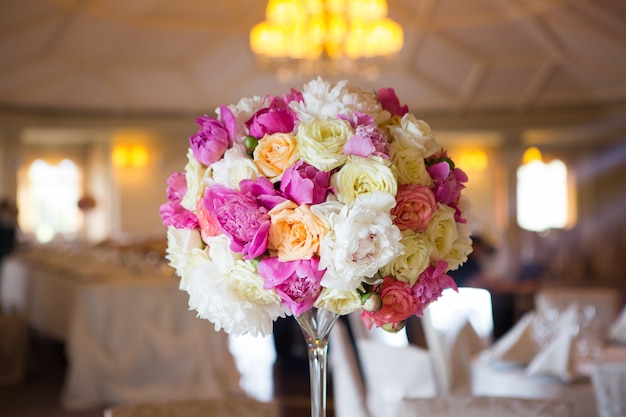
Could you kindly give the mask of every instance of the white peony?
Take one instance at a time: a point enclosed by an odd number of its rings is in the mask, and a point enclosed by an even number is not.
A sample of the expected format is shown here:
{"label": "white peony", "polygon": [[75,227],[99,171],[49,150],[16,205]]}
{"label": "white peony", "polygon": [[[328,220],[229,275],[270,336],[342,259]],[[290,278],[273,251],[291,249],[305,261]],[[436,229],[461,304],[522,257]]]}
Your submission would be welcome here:
{"label": "white peony", "polygon": [[368,279],[374,279],[379,269],[403,252],[404,247],[400,242],[402,236],[400,231],[393,223],[389,213],[390,209],[395,205],[395,198],[390,194],[383,192],[376,192],[358,196],[354,202],[344,205],[339,212],[331,213],[326,220],[330,225],[330,229],[320,244],[320,269],[327,269],[321,282],[324,287],[350,291],[359,287],[363,281],[368,282]]}
{"label": "white peony", "polygon": [[186,282],[185,278],[185,272],[188,266],[193,264],[197,255],[193,253],[201,250],[203,245],[200,234],[197,230],[189,229],[180,229],[170,226],[167,230],[167,241],[168,243],[166,259],[169,261],[169,265],[175,269],[177,275],[181,278],[180,286],[183,290]]}
{"label": "white peony", "polygon": [[281,306],[281,300],[274,290],[263,290],[263,278],[256,272],[256,268],[248,261],[244,261],[240,255],[228,250],[228,239],[224,235],[210,238],[208,254],[204,262],[197,263],[188,269],[188,273],[186,290],[189,294],[189,306],[198,312],[198,316],[214,323],[216,331],[223,330],[230,334],[241,335],[248,333],[254,336],[265,336],[271,334],[273,321],[279,317],[284,317],[286,313],[285,308]]}
{"label": "white peony", "polygon": [[318,77],[304,85],[302,91],[303,101],[289,103],[300,121],[309,121],[315,119],[334,119],[341,115],[351,118],[354,113],[358,112],[372,116],[377,125],[392,117],[390,113],[382,109],[381,105],[377,102],[375,94],[367,92],[350,84],[345,80],[332,84]]}

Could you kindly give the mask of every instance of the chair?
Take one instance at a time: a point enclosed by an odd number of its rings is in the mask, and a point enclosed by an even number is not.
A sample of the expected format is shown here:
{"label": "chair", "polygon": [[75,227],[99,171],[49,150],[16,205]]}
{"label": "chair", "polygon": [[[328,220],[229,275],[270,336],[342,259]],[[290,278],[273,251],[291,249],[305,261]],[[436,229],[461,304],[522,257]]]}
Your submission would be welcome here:
{"label": "chair", "polygon": [[425,309],[422,323],[427,344],[432,360],[439,395],[458,394],[468,394],[470,390],[470,371],[472,358],[490,344],[493,327],[493,320],[491,306],[491,298],[488,290],[476,288],[460,288],[458,293],[453,290],[445,290],[441,297]]}
{"label": "chair", "polygon": [[358,314],[349,314],[347,321],[354,337],[354,344],[365,391],[365,396],[368,412],[375,417],[396,417],[401,399],[405,397],[430,397],[435,396],[437,392],[431,358],[427,350],[409,344],[406,334],[402,331],[393,334],[378,328],[367,329]]}
{"label": "chair", "polygon": [[131,404],[113,406],[104,410],[104,417],[231,417],[235,416],[240,417],[279,417],[279,405],[275,402],[263,402],[247,397],[234,397],[226,399],[216,399],[194,400],[158,403],[160,402]]}
{"label": "chair", "polygon": [[606,362],[597,366],[592,373],[592,382],[596,398],[598,413],[599,417],[621,417],[626,416],[626,363],[623,362],[617,363]]}
{"label": "chair", "polygon": [[496,397],[448,396],[441,396],[433,398],[415,398],[405,399],[401,404],[399,417],[456,417],[460,416],[467,417],[573,417],[573,407],[568,402],[557,400]]}

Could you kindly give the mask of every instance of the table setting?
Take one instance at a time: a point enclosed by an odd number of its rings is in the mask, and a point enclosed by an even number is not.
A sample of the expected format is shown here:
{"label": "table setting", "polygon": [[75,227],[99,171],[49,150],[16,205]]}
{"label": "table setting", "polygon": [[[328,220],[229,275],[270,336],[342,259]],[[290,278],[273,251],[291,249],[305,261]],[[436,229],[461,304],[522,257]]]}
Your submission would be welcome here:
{"label": "table setting", "polygon": [[598,366],[604,363],[626,363],[626,346],[619,340],[626,335],[626,327],[622,324],[624,313],[619,317],[612,317],[610,322],[598,318],[592,305],[572,303],[560,310],[552,309],[530,311],[523,315],[509,331],[472,361],[472,391],[474,395],[494,395],[529,398],[553,398],[566,399],[573,404],[576,417],[598,416],[596,397],[591,377]]}

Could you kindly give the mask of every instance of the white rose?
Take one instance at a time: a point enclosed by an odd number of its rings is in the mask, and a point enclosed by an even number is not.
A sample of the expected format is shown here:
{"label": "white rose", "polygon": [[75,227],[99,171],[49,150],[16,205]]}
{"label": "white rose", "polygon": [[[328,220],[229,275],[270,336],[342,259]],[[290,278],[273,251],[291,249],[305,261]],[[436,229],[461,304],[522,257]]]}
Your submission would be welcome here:
{"label": "white rose", "polygon": [[324,288],[314,304],[314,307],[326,309],[337,314],[344,315],[360,310],[362,306],[361,297],[357,290],[347,291],[336,289]]}
{"label": "white rose", "polygon": [[422,158],[426,158],[434,154],[442,148],[439,145],[436,141],[430,127],[426,122],[419,120],[411,113],[407,113],[400,119],[400,125],[389,125],[387,128],[393,139],[399,141],[404,148],[415,147],[421,152]]}
{"label": "white rose", "polygon": [[247,156],[241,147],[232,147],[226,151],[222,159],[212,164],[210,168],[213,180],[217,183],[235,190],[239,190],[239,182],[244,179],[256,180],[260,174],[258,169],[253,160]]}
{"label": "white rose", "polygon": [[457,224],[455,220],[455,209],[443,204],[438,203],[438,209],[434,212],[430,223],[425,232],[425,235],[433,247],[432,257],[436,260],[443,260],[451,249],[458,236]]}
{"label": "white rose", "polygon": [[404,248],[400,241],[402,236],[400,231],[393,223],[389,213],[390,209],[395,205],[395,199],[392,195],[382,192],[377,192],[370,194],[360,195],[354,202],[344,206],[339,213],[329,216],[330,229],[320,244],[320,269],[327,269],[321,282],[322,286],[350,291],[359,287],[363,281],[369,278],[375,279],[376,274],[380,268],[392,260],[402,252]]}
{"label": "white rose", "polygon": [[206,168],[195,159],[193,155],[193,152],[190,147],[187,154],[188,162],[185,167],[185,175],[187,187],[187,191],[181,202],[181,206],[194,213],[195,213],[198,200],[202,197],[204,190],[205,183],[205,177],[208,177],[206,180],[210,182],[208,173],[210,168]]}

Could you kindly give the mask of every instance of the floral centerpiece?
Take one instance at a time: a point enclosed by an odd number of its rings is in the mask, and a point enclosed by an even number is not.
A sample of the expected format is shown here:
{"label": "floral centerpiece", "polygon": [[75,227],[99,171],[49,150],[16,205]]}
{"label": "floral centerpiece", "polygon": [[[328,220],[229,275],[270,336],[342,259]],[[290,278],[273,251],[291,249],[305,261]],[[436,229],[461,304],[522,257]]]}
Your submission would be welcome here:
{"label": "floral centerpiece", "polygon": [[367,92],[343,80],[334,84],[318,78],[284,95],[244,98],[235,104],[219,106],[214,117],[206,115],[197,118],[198,131],[189,138],[188,161],[183,172],[172,174],[167,183],[167,201],[159,210],[168,235],[167,257],[180,279],[180,288],[189,293],[189,304],[199,315],[230,334],[269,335],[275,319],[289,315],[299,316],[314,307],[342,315],[358,311],[368,328],[378,326],[392,331],[400,329],[406,319],[421,312],[447,288],[457,288],[447,271],[458,268],[472,251],[468,218],[469,202],[462,192],[468,177],[437,142],[429,126],[407,110],[391,87]]}

